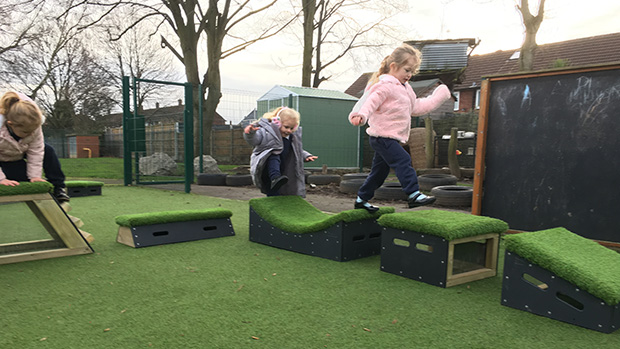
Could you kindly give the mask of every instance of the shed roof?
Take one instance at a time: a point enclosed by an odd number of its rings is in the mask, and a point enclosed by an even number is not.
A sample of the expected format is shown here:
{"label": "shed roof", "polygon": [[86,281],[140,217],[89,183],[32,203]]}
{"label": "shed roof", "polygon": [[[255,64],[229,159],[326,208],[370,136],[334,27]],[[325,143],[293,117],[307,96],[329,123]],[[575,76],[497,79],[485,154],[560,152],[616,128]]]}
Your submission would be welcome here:
{"label": "shed roof", "polygon": [[286,86],[276,85],[266,93],[258,99],[258,101],[275,99],[287,97],[292,94],[293,96],[334,99],[349,100],[357,100],[357,98],[345,93],[339,91],[305,87]]}

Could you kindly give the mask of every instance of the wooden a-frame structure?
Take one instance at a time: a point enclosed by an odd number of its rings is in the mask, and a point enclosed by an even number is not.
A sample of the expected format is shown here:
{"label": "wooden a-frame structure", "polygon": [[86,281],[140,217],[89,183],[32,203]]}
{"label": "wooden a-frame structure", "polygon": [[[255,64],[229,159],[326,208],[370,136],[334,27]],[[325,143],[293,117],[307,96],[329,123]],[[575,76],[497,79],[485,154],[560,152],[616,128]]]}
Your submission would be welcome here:
{"label": "wooden a-frame structure", "polygon": [[22,183],[18,186],[0,188],[0,213],[2,209],[2,204],[24,202],[50,235],[50,239],[0,244],[0,265],[4,264],[82,254],[89,254],[94,252],[86,239],[60,205],[49,192],[51,185],[45,181],[37,183]]}

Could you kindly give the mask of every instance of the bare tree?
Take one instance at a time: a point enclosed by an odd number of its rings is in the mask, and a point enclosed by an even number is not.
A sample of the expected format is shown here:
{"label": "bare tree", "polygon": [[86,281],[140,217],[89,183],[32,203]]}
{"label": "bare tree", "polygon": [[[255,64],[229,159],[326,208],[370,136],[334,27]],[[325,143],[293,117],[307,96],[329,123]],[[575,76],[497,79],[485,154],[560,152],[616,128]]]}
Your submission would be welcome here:
{"label": "bare tree", "polygon": [[525,37],[521,49],[519,57],[519,66],[520,71],[531,71],[533,67],[535,52],[537,48],[536,35],[544,18],[544,12],[545,0],[540,0],[537,16],[532,15],[529,6],[529,0],[521,0],[521,6],[517,5],[517,8],[521,14],[524,26],[525,26]]}
{"label": "bare tree", "polygon": [[0,38],[0,56],[12,50],[15,50],[29,44],[32,40],[38,36],[35,25],[42,10],[42,5],[45,0],[4,0],[0,5]]}
{"label": "bare tree", "polygon": [[[116,94],[119,108],[121,107],[122,77],[127,76],[143,79],[163,81],[179,81],[183,76],[174,70],[170,52],[161,49],[158,36],[156,36],[157,22],[145,20],[128,30],[122,37],[118,37],[116,30],[123,27],[124,23],[132,23],[138,20],[135,13],[122,8],[116,16],[108,16],[101,34],[102,45],[108,48],[104,57],[108,62],[107,66],[111,77],[115,80],[118,87]],[[147,100],[164,100],[176,90],[167,85],[146,83],[141,83],[137,92],[137,108],[142,109]]]}
{"label": "bare tree", "polygon": [[[18,50],[9,51],[2,55],[9,85],[24,88],[32,99],[36,99],[39,92],[45,87],[52,72],[60,63],[58,58],[61,53],[81,32],[81,23],[89,17],[83,12],[67,14],[56,16],[55,9],[52,5],[52,10],[38,15],[38,20],[33,30],[44,34],[31,39],[29,43]],[[55,4],[60,5],[61,1]]]}
{"label": "bare tree", "polygon": [[[302,86],[317,87],[323,82],[328,80],[332,77],[324,75],[328,68],[355,49],[363,47],[367,48],[371,47],[378,48],[386,44],[382,41],[370,39],[369,34],[373,32],[387,32],[391,30],[386,24],[391,16],[403,6],[399,1],[342,0],[302,0],[302,10],[304,14],[303,24],[304,32],[303,40],[304,46],[302,69]],[[355,14],[366,13],[367,18],[355,18]]]}
{"label": "bare tree", "polygon": [[[121,6],[129,6],[141,10],[139,20],[129,24],[119,32],[119,37],[144,20],[153,18],[158,20],[158,26],[161,30],[166,23],[171,35],[164,31],[161,36],[162,46],[169,49],[185,67],[185,74],[188,82],[195,86],[195,95],[199,97],[194,100],[195,129],[198,125],[198,98],[205,100],[203,107],[205,137],[203,143],[205,151],[210,154],[210,134],[215,113],[222,95],[221,90],[220,60],[240,51],[257,42],[272,37],[278,33],[292,21],[269,21],[266,13],[278,0],[257,1],[209,0],[206,8],[199,0],[136,1],[102,0],[84,0],[82,4],[104,7],[109,14]],[[201,80],[199,65],[199,54],[202,50],[199,42],[204,35],[206,39],[207,69]],[[250,19],[262,16],[261,26],[252,31],[243,25]],[[207,98],[198,95],[197,88],[201,84],[207,88]]]}

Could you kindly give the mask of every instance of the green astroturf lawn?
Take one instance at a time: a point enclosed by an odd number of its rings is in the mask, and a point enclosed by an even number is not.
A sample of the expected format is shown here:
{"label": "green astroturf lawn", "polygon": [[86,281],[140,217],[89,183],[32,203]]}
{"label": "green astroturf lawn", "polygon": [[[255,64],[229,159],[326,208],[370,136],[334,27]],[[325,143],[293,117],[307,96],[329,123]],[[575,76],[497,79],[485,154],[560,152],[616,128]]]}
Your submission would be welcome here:
{"label": "green astroturf lawn", "polygon": [[[380,271],[380,256],[345,262],[338,262],[300,254],[249,242],[248,202],[222,199],[150,188],[107,185],[102,195],[72,198],[72,215],[83,219],[83,229],[93,235],[94,254],[0,265],[0,347],[9,348],[312,348],[618,348],[620,332],[605,334],[509,308],[500,305],[501,276],[444,289]],[[114,219],[117,215],[172,210],[192,210],[206,208],[231,209],[235,236],[135,249],[115,242],[118,227]],[[18,231],[23,227],[20,220],[13,220],[15,207],[7,210],[0,204],[1,231]]]}

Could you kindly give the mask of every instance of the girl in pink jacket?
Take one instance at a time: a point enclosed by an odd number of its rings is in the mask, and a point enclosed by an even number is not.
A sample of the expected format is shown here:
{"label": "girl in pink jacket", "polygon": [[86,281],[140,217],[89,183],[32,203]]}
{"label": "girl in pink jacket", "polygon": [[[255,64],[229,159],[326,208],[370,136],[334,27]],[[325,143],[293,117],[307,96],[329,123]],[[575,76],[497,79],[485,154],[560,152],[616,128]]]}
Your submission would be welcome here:
{"label": "girl in pink jacket", "polygon": [[54,187],[53,195],[60,202],[66,202],[70,200],[67,194],[64,181],[65,177],[54,149],[49,145],[45,144],[41,126],[45,119],[35,102],[23,94],[14,92],[7,92],[0,99],[0,185],[15,186],[21,181],[37,182],[42,180],[42,172],[44,171],[48,180]]}
{"label": "girl in pink jacket", "polygon": [[429,97],[418,99],[408,82],[412,76],[418,72],[421,62],[421,52],[409,45],[404,44],[395,50],[381,62],[380,68],[371,78],[363,96],[356,104],[349,116],[349,121],[357,127],[368,123],[367,133],[370,137],[369,142],[375,153],[370,174],[359,190],[354,207],[374,212],[379,208],[367,202],[374,196],[374,191],[383,184],[392,167],[400,182],[403,190],[408,196],[408,206],[411,208],[431,204],[435,201],[434,197],[424,195],[419,190],[417,174],[411,164],[411,158],[409,154],[400,143],[406,143],[409,137],[412,116],[427,114],[438,107],[451,97],[449,89],[444,85],[440,85]]}

